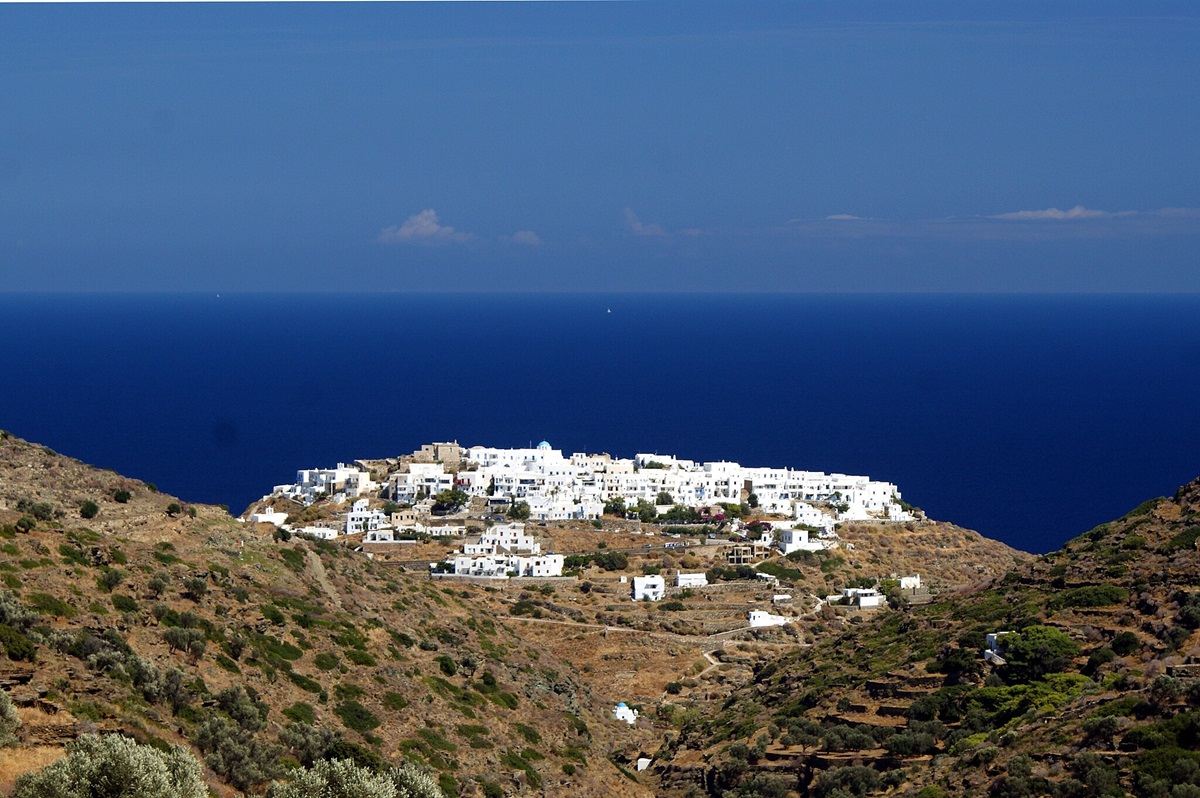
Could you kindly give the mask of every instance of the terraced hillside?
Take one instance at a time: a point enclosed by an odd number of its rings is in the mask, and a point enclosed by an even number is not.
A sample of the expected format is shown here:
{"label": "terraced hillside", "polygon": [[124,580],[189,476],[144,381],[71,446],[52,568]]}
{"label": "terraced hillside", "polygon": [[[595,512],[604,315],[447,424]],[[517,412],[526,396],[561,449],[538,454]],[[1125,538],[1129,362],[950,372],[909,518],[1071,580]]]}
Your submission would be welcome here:
{"label": "terraced hillside", "polygon": [[[684,795],[938,795],[1181,796],[1200,794],[1200,550],[1200,479],[1180,489],[1174,498],[1150,500],[1124,517],[1071,540],[1062,550],[1014,567],[1000,578],[927,604],[879,614],[756,668],[752,682],[732,693],[715,713],[693,715],[659,752],[660,793]],[[999,632],[996,662],[984,660],[985,636]]]}

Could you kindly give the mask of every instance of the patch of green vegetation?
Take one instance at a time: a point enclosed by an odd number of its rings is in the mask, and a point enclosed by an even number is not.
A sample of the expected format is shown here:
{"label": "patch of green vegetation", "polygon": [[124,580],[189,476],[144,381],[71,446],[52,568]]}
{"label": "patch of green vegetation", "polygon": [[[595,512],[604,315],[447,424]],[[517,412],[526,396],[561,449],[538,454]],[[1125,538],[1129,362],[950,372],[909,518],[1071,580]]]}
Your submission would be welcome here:
{"label": "patch of green vegetation", "polygon": [[287,676],[295,685],[308,692],[316,694],[322,692],[322,685],[311,678],[294,671],[290,670],[285,672]]}
{"label": "patch of green vegetation", "polygon": [[165,565],[168,565],[182,562],[182,560],[177,556],[166,551],[155,551],[152,556],[159,562]]}
{"label": "patch of green vegetation", "polygon": [[315,712],[313,706],[305,702],[297,702],[283,710],[283,715],[294,722],[309,725],[315,725]]}
{"label": "patch of green vegetation", "polygon": [[377,663],[374,657],[367,652],[359,649],[349,648],[344,650],[346,659],[355,664],[363,666],[375,666]]}
{"label": "patch of green vegetation", "polygon": [[514,727],[525,740],[532,745],[538,745],[541,741],[541,736],[535,728],[519,722],[514,724]]}
{"label": "patch of green vegetation", "polygon": [[334,686],[334,693],[337,698],[341,700],[352,700],[360,698],[366,693],[365,689],[358,685],[352,682],[344,682]]}
{"label": "patch of green vegetation", "polygon": [[406,648],[411,648],[415,646],[417,642],[415,639],[406,633],[389,630],[389,634],[395,643]]}
{"label": "patch of green vegetation", "polygon": [[805,575],[801,570],[785,566],[777,562],[771,561],[760,563],[758,570],[762,572],[775,576],[777,579],[796,582],[805,580]]}
{"label": "patch of green vegetation", "polygon": [[298,548],[283,548],[278,551],[286,566],[295,572],[300,573],[304,570],[305,564],[305,554],[304,549]]}
{"label": "patch of green vegetation", "polygon": [[1200,526],[1193,526],[1184,530],[1171,538],[1163,548],[1164,552],[1169,553],[1181,550],[1189,550],[1195,548],[1200,537]]}
{"label": "patch of green vegetation", "polygon": [[511,693],[504,692],[488,693],[486,697],[491,701],[497,705],[514,711],[519,705],[519,700],[517,696]]}
{"label": "patch of green vegetation", "polygon": [[260,610],[265,619],[277,626],[284,626],[286,623],[286,619],[280,608],[271,603],[260,606]]}
{"label": "patch of green vegetation", "polygon": [[138,607],[136,600],[130,596],[121,594],[113,594],[111,600],[113,607],[120,612],[136,612]]}
{"label": "patch of green vegetation", "polygon": [[335,707],[334,711],[346,727],[362,733],[373,730],[380,725],[380,721],[369,710],[356,700],[348,700],[340,703]]}
{"label": "patch of green vegetation", "polygon": [[457,746],[453,743],[446,739],[434,729],[426,727],[418,730],[417,735],[431,748],[435,750],[448,752],[452,753],[457,751]]}
{"label": "patch of green vegetation", "polygon": [[[520,770],[525,773],[528,784],[535,789],[540,789],[542,782],[541,778],[526,755],[531,749],[526,749],[526,751],[518,752],[511,750],[505,751],[499,758],[501,763],[514,770]],[[539,754],[538,759],[542,758]]]}
{"label": "patch of green vegetation", "polygon": [[27,598],[29,605],[39,613],[65,618],[74,617],[75,611],[67,602],[49,594],[39,592],[30,594]]}
{"label": "patch of green vegetation", "polygon": [[69,703],[68,707],[72,715],[94,722],[99,722],[105,715],[104,711],[96,704],[84,701]]}
{"label": "patch of green vegetation", "polygon": [[443,678],[435,676],[424,676],[421,681],[435,692],[445,698],[452,698],[461,696],[462,690]]}
{"label": "patch of green vegetation", "polygon": [[216,664],[223,669],[234,674],[240,674],[241,670],[237,663],[223,653],[219,653],[215,659]]}
{"label": "patch of green vegetation", "polygon": [[1121,697],[1103,704],[1092,713],[1092,717],[1131,717],[1135,715],[1140,707],[1147,706],[1143,700],[1136,694]]}
{"label": "patch of green vegetation", "polygon": [[35,661],[36,655],[36,645],[34,641],[15,628],[6,624],[0,624],[0,646],[11,660]]}
{"label": "patch of green vegetation", "polygon": [[257,643],[262,652],[266,657],[289,661],[299,660],[303,653],[298,647],[268,635],[262,635],[257,638]]}
{"label": "patch of green vegetation", "polygon": [[82,550],[76,546],[66,543],[58,545],[58,551],[64,562],[70,565],[76,565],[82,567],[88,567],[90,564]]}
{"label": "patch of green vegetation", "polygon": [[341,659],[335,654],[331,652],[320,652],[314,656],[314,663],[317,668],[323,671],[329,671],[337,668]]}
{"label": "patch of green vegetation", "polygon": [[1157,507],[1159,503],[1166,499],[1163,497],[1156,497],[1140,504],[1124,516],[1122,520],[1147,515],[1153,511]]}
{"label": "patch of green vegetation", "polygon": [[409,701],[402,695],[393,691],[389,691],[384,693],[382,700],[383,707],[389,710],[396,711],[403,710],[409,706]]}
{"label": "patch of green vegetation", "polygon": [[1056,610],[1071,607],[1083,608],[1109,606],[1127,603],[1129,596],[1129,590],[1123,587],[1112,585],[1093,585],[1063,591],[1052,598],[1048,604],[1050,608]]}

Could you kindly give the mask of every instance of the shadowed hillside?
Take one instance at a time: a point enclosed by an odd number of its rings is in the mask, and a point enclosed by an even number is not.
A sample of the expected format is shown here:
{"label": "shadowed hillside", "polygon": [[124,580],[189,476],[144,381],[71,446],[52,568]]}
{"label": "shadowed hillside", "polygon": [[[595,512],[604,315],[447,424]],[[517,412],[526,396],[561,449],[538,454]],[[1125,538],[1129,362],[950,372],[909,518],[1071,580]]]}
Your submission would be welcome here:
{"label": "shadowed hillside", "polygon": [[[1090,796],[1131,794],[1150,798],[1200,795],[1200,636],[1200,551],[1200,479],[1180,489],[1174,499],[1156,499],[1067,543],[1062,550],[1018,565],[1002,577],[922,606],[881,614],[757,668],[751,683],[731,694],[717,713],[692,719],[663,750],[658,771],[664,792],[685,795],[895,795]],[[999,632],[996,661],[984,661],[986,635]]]}

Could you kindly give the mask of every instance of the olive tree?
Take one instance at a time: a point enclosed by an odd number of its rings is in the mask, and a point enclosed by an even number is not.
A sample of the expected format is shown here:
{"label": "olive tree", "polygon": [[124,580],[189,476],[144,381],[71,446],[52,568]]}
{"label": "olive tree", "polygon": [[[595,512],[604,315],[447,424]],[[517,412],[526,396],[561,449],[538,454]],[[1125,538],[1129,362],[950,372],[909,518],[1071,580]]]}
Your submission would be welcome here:
{"label": "olive tree", "polygon": [[208,792],[201,778],[200,764],[181,746],[173,746],[165,752],[120,735],[83,735],[68,745],[67,756],[38,771],[24,774],[18,778],[13,798],[207,798]]}
{"label": "olive tree", "polygon": [[411,763],[379,772],[357,765],[349,759],[319,760],[312,768],[293,771],[287,781],[273,784],[267,794],[268,798],[310,798],[318,795],[322,798],[443,798],[443,793],[434,779]]}

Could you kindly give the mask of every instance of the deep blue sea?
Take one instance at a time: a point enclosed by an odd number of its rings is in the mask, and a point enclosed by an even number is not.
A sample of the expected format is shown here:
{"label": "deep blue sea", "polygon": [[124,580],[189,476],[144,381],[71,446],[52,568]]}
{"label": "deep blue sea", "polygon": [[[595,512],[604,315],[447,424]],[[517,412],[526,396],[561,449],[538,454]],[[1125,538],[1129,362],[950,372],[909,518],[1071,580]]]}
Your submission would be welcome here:
{"label": "deep blue sea", "polygon": [[90,463],[153,482],[186,500],[227,504],[235,513],[300,469],[409,452],[427,441],[453,439],[467,445],[522,446],[545,439],[565,451],[656,452],[694,459],[863,474],[897,483],[906,498],[936,518],[953,521],[1028,551],[1042,552],[1200,474],[1200,297],[1139,296],[765,295],[8,295],[0,295],[0,428]]}

